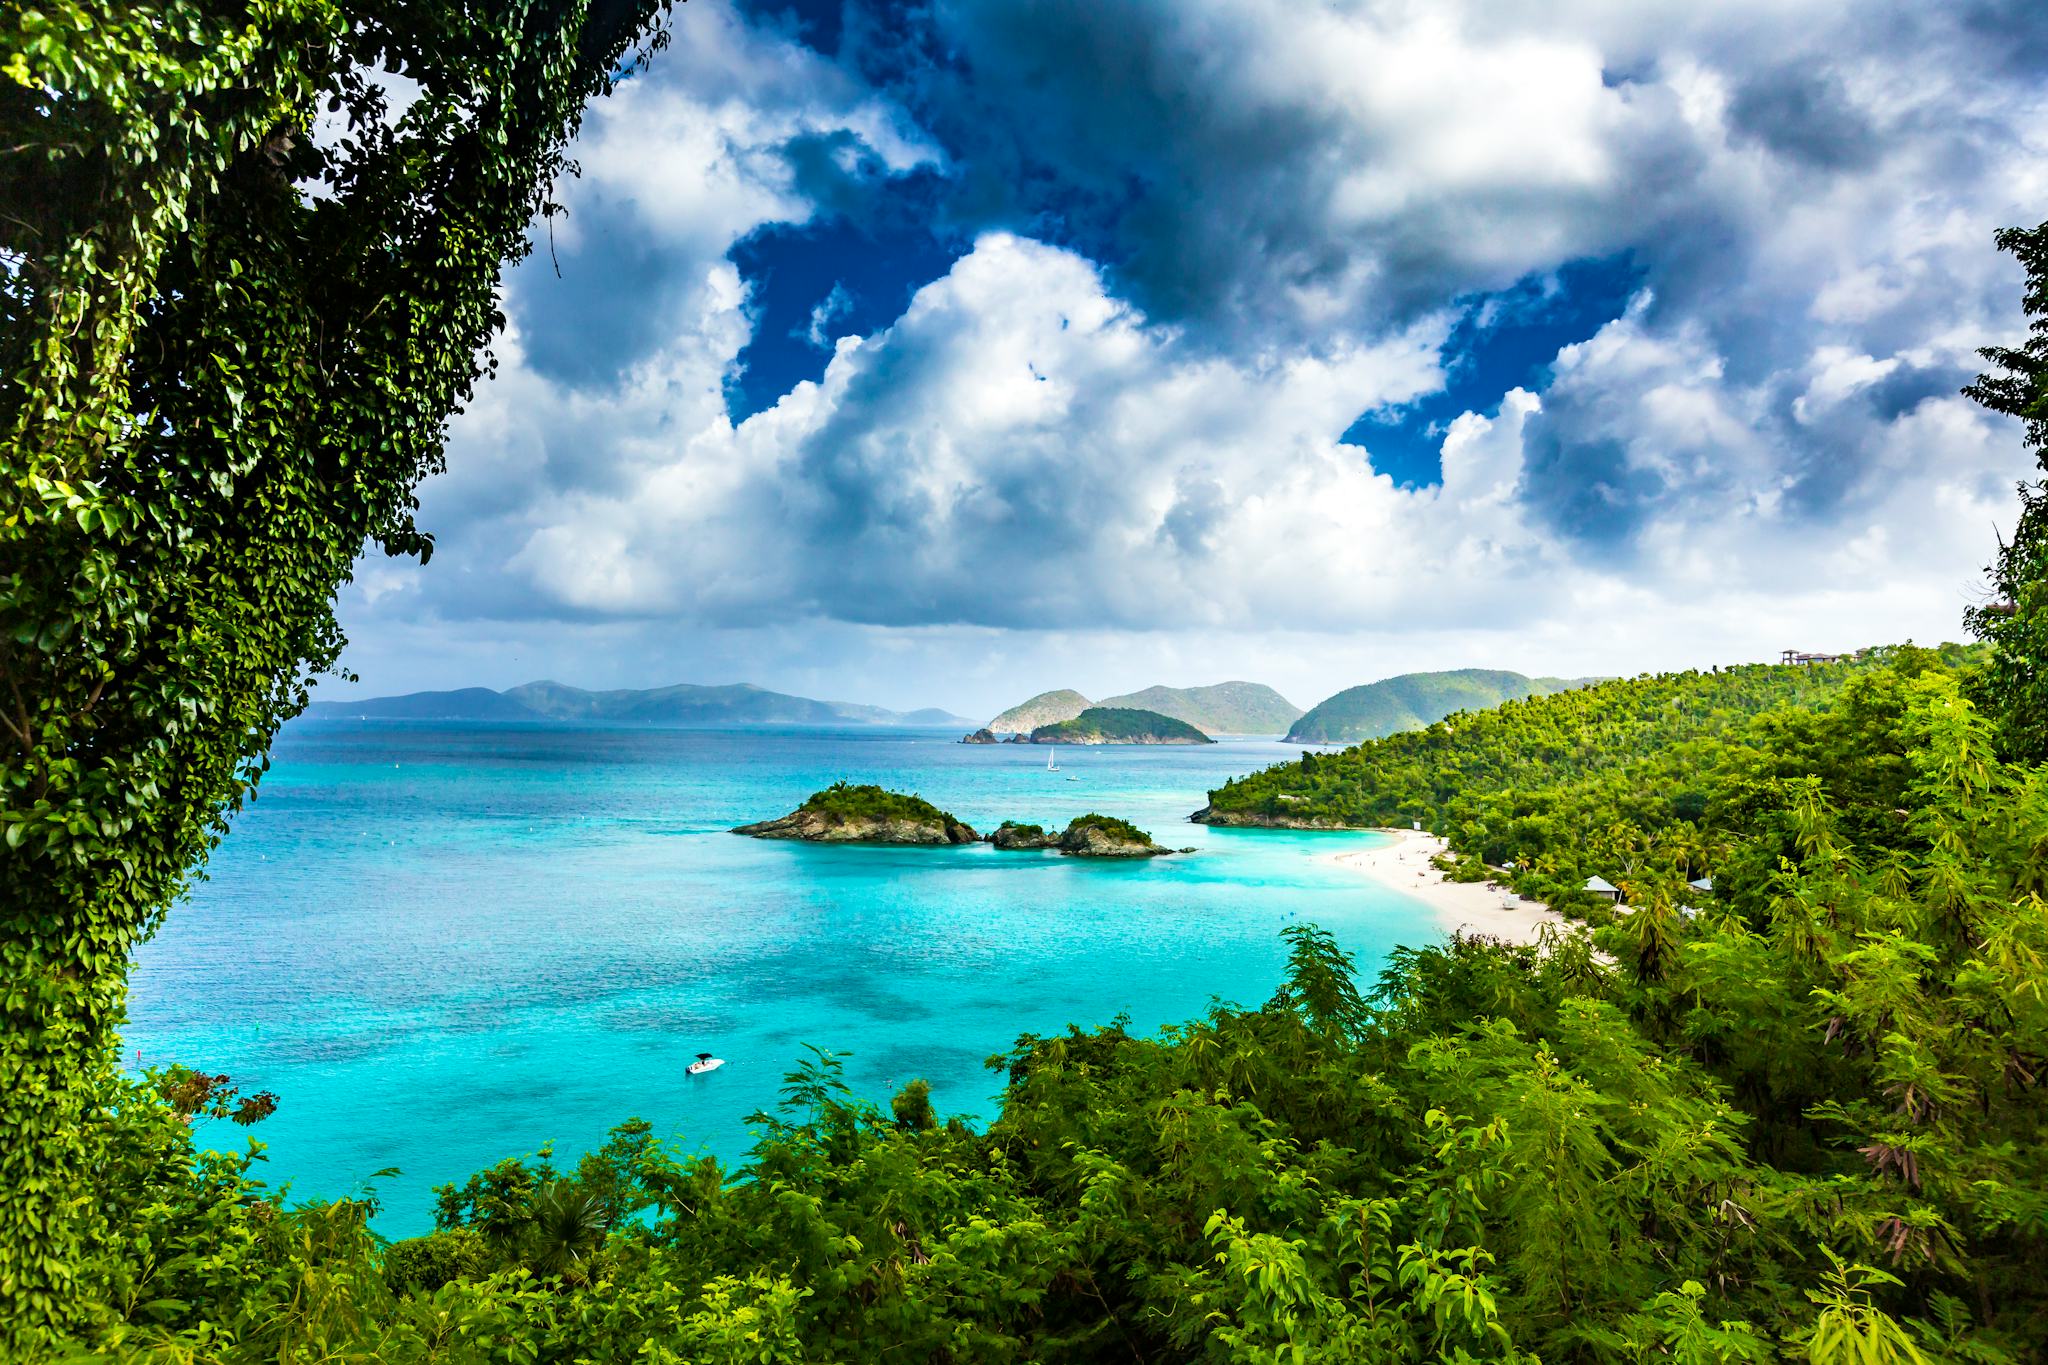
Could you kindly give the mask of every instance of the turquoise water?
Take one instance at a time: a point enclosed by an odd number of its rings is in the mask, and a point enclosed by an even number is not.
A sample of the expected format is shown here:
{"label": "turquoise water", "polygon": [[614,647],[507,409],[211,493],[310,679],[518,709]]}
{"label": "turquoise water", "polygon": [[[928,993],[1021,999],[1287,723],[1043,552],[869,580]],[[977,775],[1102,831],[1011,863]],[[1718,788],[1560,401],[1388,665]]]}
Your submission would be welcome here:
{"label": "turquoise water", "polygon": [[[430,1187],[551,1142],[565,1156],[599,1144],[610,1125],[637,1114],[686,1147],[737,1159],[751,1143],[743,1115],[767,1106],[805,1043],[846,1052],[849,1083],[880,1102],[911,1077],[929,1078],[941,1112],[988,1117],[998,1081],[981,1063],[1021,1035],[1127,1015],[1144,1030],[1199,1014],[1214,997],[1256,1005],[1279,983],[1287,922],[1311,918],[1333,930],[1369,972],[1392,943],[1435,935],[1425,908],[1319,856],[1367,846],[1377,835],[1214,830],[1184,821],[1220,779],[1292,756],[1273,742],[1061,750],[1062,774],[1046,774],[1043,748],[960,746],[955,731],[662,731],[338,722],[298,722],[279,741],[274,769],[191,895],[140,954],[132,980],[128,1060],[197,1065],[282,1096],[279,1112],[251,1133],[268,1144],[269,1178],[302,1198],[348,1195],[382,1167],[380,1231],[403,1236],[428,1227]],[[780,814],[839,777],[917,792],[985,831],[1005,817],[1057,825],[1089,809],[1122,816],[1196,855],[1121,865],[988,849],[835,848],[732,837],[730,825]],[[722,1071],[692,1079],[682,1069],[700,1049],[728,1059]],[[231,1146],[244,1136],[220,1123],[205,1140]]]}

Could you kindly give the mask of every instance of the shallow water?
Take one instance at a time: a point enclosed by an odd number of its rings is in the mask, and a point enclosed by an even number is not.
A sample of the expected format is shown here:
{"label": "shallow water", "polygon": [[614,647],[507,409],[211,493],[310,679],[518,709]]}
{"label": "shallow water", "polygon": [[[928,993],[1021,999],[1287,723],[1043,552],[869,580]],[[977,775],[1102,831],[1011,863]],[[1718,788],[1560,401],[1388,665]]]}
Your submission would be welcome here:
{"label": "shallow water", "polygon": [[[1061,774],[1046,774],[1042,747],[957,745],[957,731],[663,731],[331,721],[295,723],[278,742],[275,767],[189,899],[140,953],[132,981],[127,1060],[203,1066],[283,1097],[278,1114],[248,1133],[268,1144],[269,1178],[305,1198],[351,1194],[382,1167],[380,1231],[405,1236],[428,1227],[430,1187],[547,1143],[573,1157],[628,1115],[731,1161],[750,1145],[743,1115],[767,1106],[806,1043],[846,1052],[848,1082],[879,1102],[916,1075],[931,1080],[941,1113],[988,1117],[998,1080],[982,1063],[1023,1034],[1126,1015],[1143,1030],[1199,1014],[1213,997],[1255,1005],[1280,981],[1286,923],[1310,918],[1333,930],[1369,973],[1390,945],[1436,935],[1427,909],[1319,856],[1367,846],[1379,836],[1209,829],[1184,822],[1222,778],[1293,756],[1274,742],[1060,750]],[[782,813],[840,777],[915,791],[984,831],[1006,817],[1058,826],[1089,809],[1125,817],[1194,855],[1122,865],[995,850],[826,847],[732,837],[729,826]],[[722,1071],[692,1079],[682,1069],[698,1050],[728,1059]],[[219,1123],[203,1137],[225,1147],[245,1135]]]}

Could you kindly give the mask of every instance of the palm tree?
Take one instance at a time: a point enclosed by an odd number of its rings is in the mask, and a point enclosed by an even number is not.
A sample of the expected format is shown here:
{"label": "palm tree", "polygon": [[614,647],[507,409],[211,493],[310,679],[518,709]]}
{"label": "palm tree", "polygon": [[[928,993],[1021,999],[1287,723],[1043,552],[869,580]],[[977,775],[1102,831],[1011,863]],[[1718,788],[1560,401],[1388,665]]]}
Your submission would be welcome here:
{"label": "palm tree", "polygon": [[540,1187],[530,1204],[523,1237],[526,1264],[539,1276],[557,1276],[572,1284],[588,1280],[587,1265],[603,1247],[609,1226],[604,1199],[571,1180],[553,1180]]}

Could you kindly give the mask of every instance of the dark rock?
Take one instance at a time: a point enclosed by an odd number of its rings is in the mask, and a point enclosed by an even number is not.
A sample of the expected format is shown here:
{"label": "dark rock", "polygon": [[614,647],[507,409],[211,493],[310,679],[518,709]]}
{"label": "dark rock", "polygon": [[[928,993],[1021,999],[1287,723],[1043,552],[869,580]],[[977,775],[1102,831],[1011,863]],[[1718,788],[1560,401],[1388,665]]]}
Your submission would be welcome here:
{"label": "dark rock", "polygon": [[1148,841],[1136,841],[1094,825],[1074,825],[1058,837],[1057,845],[1062,853],[1082,857],[1107,858],[1147,858],[1169,854],[1173,850]]}
{"label": "dark rock", "polygon": [[1348,824],[1327,816],[1296,816],[1253,811],[1218,811],[1208,805],[1190,815],[1190,822],[1219,826],[1307,830],[1353,830],[1367,827]]}
{"label": "dark rock", "polygon": [[939,820],[834,816],[805,808],[776,819],[737,827],[732,832],[760,838],[830,843],[862,843],[904,845],[950,845],[977,842],[979,837],[972,828],[949,817]]}

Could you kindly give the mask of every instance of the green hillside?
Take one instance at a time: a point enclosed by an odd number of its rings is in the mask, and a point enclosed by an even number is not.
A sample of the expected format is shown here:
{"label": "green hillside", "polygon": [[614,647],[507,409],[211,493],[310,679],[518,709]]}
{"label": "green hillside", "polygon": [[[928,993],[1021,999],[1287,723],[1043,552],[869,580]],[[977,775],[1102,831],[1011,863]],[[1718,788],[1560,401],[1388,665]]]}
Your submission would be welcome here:
{"label": "green hillside", "polygon": [[667,728],[704,728],[741,725],[793,725],[823,727],[851,725],[947,725],[964,719],[934,707],[904,714],[864,704],[824,701],[784,694],[747,684],[715,685],[680,684],[648,689],[587,690],[551,681],[536,681],[499,692],[478,688],[356,700],[314,702],[306,714],[323,719],[505,720],[552,721]]}
{"label": "green hillside", "polygon": [[431,691],[347,701],[321,701],[310,704],[306,714],[314,718],[437,721],[542,721],[548,717],[507,694],[484,688],[467,688],[442,691]]}
{"label": "green hillside", "polygon": [[1959,646],[1938,653],[1908,648],[1875,652],[1863,662],[1818,666],[1761,665],[1616,680],[1504,704],[1330,754],[1314,754],[1231,781],[1210,793],[1210,805],[1197,817],[1207,823],[1404,827],[1419,821],[1473,859],[1492,864],[1518,863],[1517,886],[1552,902],[1574,903],[1586,878],[1595,874],[1621,884],[1641,859],[1639,845],[1665,840],[1691,848],[1694,867],[1711,866],[1719,822],[1727,816],[1709,796],[1731,765],[1767,762],[1797,772],[1802,750],[1787,736],[1800,708],[1826,708],[1851,680],[1867,674],[1893,678],[1895,662],[1908,670],[1954,667],[1966,657]]}
{"label": "green hillside", "polygon": [[1343,691],[1320,703],[1296,721],[1286,735],[1289,741],[1303,743],[1352,743],[1425,727],[1458,711],[1483,709],[1513,700],[1564,690],[1579,684],[1561,679],[1534,679],[1505,670],[1465,669],[1405,674]]}
{"label": "green hillside", "polygon": [[1039,694],[1004,711],[989,722],[987,728],[998,734],[1028,734],[1039,727],[1073,719],[1093,704],[1084,695],[1070,689],[1058,689]]}
{"label": "green hillside", "polygon": [[1074,719],[1035,728],[1030,737],[1032,743],[1107,744],[1206,744],[1215,742],[1199,729],[1173,717],[1142,709],[1090,707]]}
{"label": "green hillside", "polygon": [[1130,694],[1106,698],[1095,704],[1104,707],[1147,710],[1182,720],[1211,735],[1282,735],[1304,712],[1268,686],[1244,681],[1231,681],[1202,687],[1178,688],[1155,686]]}

